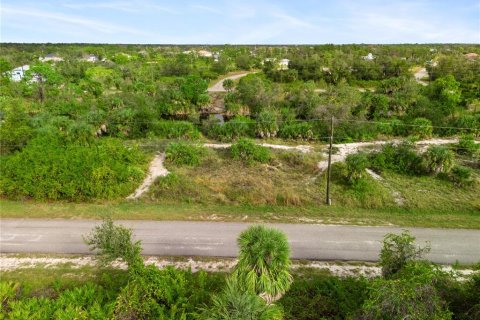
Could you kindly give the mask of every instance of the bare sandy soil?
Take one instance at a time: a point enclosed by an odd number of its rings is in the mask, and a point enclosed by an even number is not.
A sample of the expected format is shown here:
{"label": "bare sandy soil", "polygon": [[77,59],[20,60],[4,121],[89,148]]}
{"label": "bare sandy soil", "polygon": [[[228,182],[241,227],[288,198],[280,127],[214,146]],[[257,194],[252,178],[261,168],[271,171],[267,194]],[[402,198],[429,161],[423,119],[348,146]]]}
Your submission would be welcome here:
{"label": "bare sandy soil", "polygon": [[[0,254],[0,271],[3,272],[40,267],[48,269],[53,269],[65,266],[67,263],[73,270],[87,266],[94,267],[98,264],[94,256],[70,257],[17,257],[14,255]],[[150,256],[144,258],[145,264],[150,265],[154,265],[161,269],[170,266],[177,268],[186,270],[190,269],[194,272],[202,270],[209,272],[230,272],[235,266],[238,260],[234,259],[204,259],[186,258],[182,260]],[[304,268],[309,268],[328,271],[333,275],[341,277],[357,276],[370,277],[376,277],[381,275],[381,268],[374,264],[343,263],[339,264],[334,262],[318,261],[292,261],[292,270],[298,270]],[[120,261],[116,261],[111,264],[112,268],[127,269],[126,264]],[[468,276],[476,271],[468,269],[463,270],[457,270],[459,276]],[[448,266],[443,266],[444,271],[452,271],[452,268]]]}
{"label": "bare sandy soil", "polygon": [[170,172],[164,167],[163,163],[165,159],[165,153],[161,153],[163,154],[156,155],[150,164],[148,173],[146,177],[140,186],[136,189],[134,193],[133,193],[126,198],[129,200],[134,200],[139,198],[146,192],[147,192],[150,187],[158,177],[166,176]]}

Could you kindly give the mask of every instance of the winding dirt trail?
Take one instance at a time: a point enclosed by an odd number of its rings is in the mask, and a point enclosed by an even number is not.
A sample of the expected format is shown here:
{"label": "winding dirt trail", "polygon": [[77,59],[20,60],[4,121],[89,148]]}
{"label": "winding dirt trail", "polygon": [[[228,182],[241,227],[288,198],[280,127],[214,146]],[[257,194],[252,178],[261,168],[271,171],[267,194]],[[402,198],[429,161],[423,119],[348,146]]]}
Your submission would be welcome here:
{"label": "winding dirt trail", "polygon": [[[344,161],[348,155],[357,153],[365,148],[372,147],[379,147],[385,144],[390,143],[400,143],[402,140],[392,140],[388,141],[379,141],[363,142],[355,143],[337,144],[333,144],[333,147],[338,149],[338,152],[332,155],[331,163]],[[415,143],[419,151],[423,152],[431,145],[442,145],[447,144],[458,143],[458,138],[452,138],[450,139],[436,139],[422,140]],[[322,170],[326,169],[328,165],[328,160],[323,160],[318,163],[318,168]],[[324,153],[327,155],[328,150]]]}
{"label": "winding dirt trail", "polygon": [[149,165],[149,171],[147,175],[141,185],[136,189],[134,193],[133,193],[126,198],[129,200],[134,200],[140,198],[144,193],[148,191],[150,187],[158,177],[166,176],[169,172],[163,165],[166,156],[164,152],[160,154],[156,155]]}
{"label": "winding dirt trail", "polygon": [[421,68],[417,71],[414,73],[414,77],[417,82],[418,83],[424,86],[426,86],[429,84],[421,79],[423,79],[429,76],[428,72],[427,71],[425,67]]}
{"label": "winding dirt trail", "polygon": [[226,92],[226,90],[223,86],[223,82],[228,79],[232,80],[236,80],[245,76],[252,73],[256,73],[251,71],[250,71],[248,72],[244,72],[230,76],[227,77],[217,82],[212,86],[207,89],[208,92]]}

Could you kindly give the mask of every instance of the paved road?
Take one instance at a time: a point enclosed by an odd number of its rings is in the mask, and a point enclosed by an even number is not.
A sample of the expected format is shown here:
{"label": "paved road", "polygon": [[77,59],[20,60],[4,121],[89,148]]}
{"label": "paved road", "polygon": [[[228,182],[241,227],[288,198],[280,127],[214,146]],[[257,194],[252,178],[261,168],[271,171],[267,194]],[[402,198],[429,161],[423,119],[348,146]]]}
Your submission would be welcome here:
{"label": "paved road", "polygon": [[[235,257],[237,252],[236,238],[249,224],[243,223],[152,221],[120,221],[125,225],[134,229],[135,236],[143,242],[144,254],[151,255],[213,256],[226,257]],[[323,225],[305,224],[270,224],[287,232],[292,249],[292,258],[303,259],[376,261],[381,245],[381,240],[386,233],[401,231],[397,228]],[[0,221],[0,252],[5,253],[67,253],[84,254],[89,252],[81,237],[86,234],[100,221],[83,220],[23,220],[5,219]],[[429,259],[438,263],[453,263],[457,260],[462,263],[472,263],[480,261],[480,230],[430,229],[410,228],[420,244],[430,240],[432,249]]]}
{"label": "paved road", "polygon": [[236,75],[229,76],[217,82],[206,91],[211,92],[226,92],[226,90],[223,86],[223,82],[227,79],[236,80],[249,74],[253,72],[243,72],[245,73],[234,74]]}

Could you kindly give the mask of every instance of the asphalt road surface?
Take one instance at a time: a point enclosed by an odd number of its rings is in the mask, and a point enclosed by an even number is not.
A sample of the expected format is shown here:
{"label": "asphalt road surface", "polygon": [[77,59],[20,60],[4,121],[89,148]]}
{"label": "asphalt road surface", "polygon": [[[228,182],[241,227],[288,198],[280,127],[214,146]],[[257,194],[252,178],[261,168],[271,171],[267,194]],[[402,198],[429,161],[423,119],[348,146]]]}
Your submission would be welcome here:
{"label": "asphalt road surface", "polygon": [[[251,224],[245,223],[213,222],[142,221],[118,221],[123,225],[133,228],[136,239],[142,240],[143,253],[147,255],[235,257],[238,249],[236,239],[240,232]],[[400,228],[384,227],[343,226],[310,224],[267,224],[287,232],[292,251],[292,258],[299,259],[367,261],[376,261],[384,234],[391,232],[401,232]],[[88,234],[94,225],[101,221],[83,220],[37,220],[3,219],[0,223],[0,253],[62,253],[85,254],[90,252],[84,243],[82,236]],[[480,230],[448,229],[408,228],[417,238],[417,243],[422,245],[429,240],[432,250],[427,257],[433,262],[446,264],[458,261],[462,263],[474,263],[480,261]]]}

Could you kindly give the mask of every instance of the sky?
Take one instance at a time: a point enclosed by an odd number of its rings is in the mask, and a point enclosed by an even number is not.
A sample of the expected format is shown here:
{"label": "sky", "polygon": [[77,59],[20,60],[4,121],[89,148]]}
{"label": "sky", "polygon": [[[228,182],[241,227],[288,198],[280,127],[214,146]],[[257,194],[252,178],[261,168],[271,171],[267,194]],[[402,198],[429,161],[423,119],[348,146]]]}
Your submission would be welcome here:
{"label": "sky", "polygon": [[407,43],[480,43],[480,0],[275,0],[122,0],[1,0],[0,42],[105,43],[171,44],[282,44]]}

